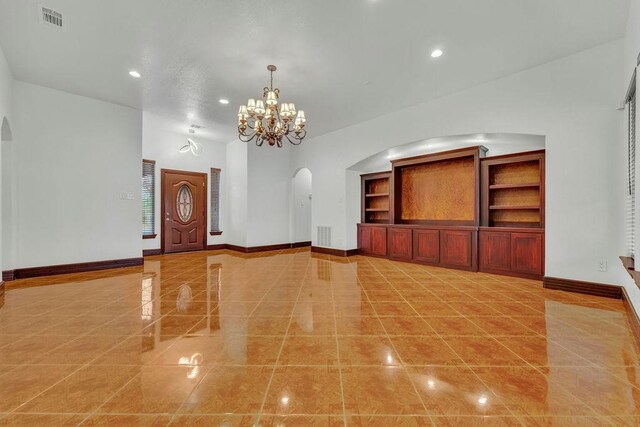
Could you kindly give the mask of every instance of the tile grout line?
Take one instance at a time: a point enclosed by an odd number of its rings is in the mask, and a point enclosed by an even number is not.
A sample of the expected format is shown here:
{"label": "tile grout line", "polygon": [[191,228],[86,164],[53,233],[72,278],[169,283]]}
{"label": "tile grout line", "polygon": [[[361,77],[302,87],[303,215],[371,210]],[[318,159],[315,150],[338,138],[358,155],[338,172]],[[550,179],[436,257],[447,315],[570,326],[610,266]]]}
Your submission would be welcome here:
{"label": "tile grout line", "polygon": [[346,403],[344,391],[344,383],[342,371],[343,370],[340,355],[340,347],[339,343],[338,334],[336,312],[335,296],[334,289],[334,284],[330,281],[333,313],[334,334],[336,343],[337,357],[339,378],[341,397],[342,401],[343,417],[343,422],[345,427],[347,427],[347,420]]}
{"label": "tile grout line", "polygon": [[[264,408],[271,388],[276,371],[278,368],[278,363],[289,335],[289,331],[293,318],[294,313],[296,308],[304,285],[304,281],[308,273],[311,262],[312,261],[308,259],[305,271],[303,275],[302,282],[299,287],[295,302],[292,308],[286,330],[274,365],[272,371],[269,381],[267,384],[262,401],[255,424],[259,426],[259,422],[263,415]],[[294,260],[295,256],[298,252],[296,251],[293,256],[282,270],[278,277],[282,276],[286,267]],[[277,280],[276,278],[274,281],[274,287]]]}
{"label": "tile grout line", "polygon": [[[409,373],[408,369],[396,347],[388,333],[387,329],[384,324],[379,318],[379,315],[377,315],[379,321],[385,333],[386,338],[391,345],[395,353],[399,359],[413,389],[421,403],[429,420],[434,427],[436,425],[431,413],[427,407],[422,397]],[[385,279],[385,281],[395,289],[395,287],[375,265],[371,264],[374,269]],[[369,303],[377,314],[377,310],[372,304],[368,294],[365,291],[365,295]],[[424,323],[432,330],[437,333],[427,322]],[[410,303],[409,305],[414,312],[419,315]],[[403,295],[399,295],[403,298],[405,302],[407,302]],[[360,279],[357,280],[361,286]],[[422,317],[420,317],[423,321]]]}
{"label": "tile grout line", "polygon": [[[465,360],[451,346],[438,332],[434,330],[435,333],[456,356],[456,357],[462,361],[464,367],[470,371],[476,378],[479,381],[485,386],[485,388],[497,398],[499,399],[499,396],[494,392],[492,388],[488,387],[487,385],[477,374]],[[516,414],[514,414],[508,406],[504,404],[501,405],[506,408],[510,415],[514,416],[522,425],[522,422]],[[406,275],[419,284],[415,279],[405,272],[400,269],[398,270],[402,271]],[[454,311],[460,313],[457,309],[453,308]],[[432,418],[432,422],[435,424]]]}

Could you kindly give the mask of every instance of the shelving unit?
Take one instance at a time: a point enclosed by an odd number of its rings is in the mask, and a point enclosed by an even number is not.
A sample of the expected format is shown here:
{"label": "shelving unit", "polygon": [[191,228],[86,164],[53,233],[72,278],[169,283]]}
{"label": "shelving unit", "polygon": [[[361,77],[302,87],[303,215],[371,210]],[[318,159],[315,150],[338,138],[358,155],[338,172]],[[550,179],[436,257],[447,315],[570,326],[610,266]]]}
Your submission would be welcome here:
{"label": "shelving unit", "polygon": [[369,223],[388,224],[390,221],[389,209],[390,211],[390,172],[383,172],[381,173],[365,174],[361,176],[362,184],[362,208],[361,219],[362,223]]}
{"label": "shelving unit", "polygon": [[544,227],[544,152],[534,152],[485,158],[482,162],[483,193],[482,208],[482,226],[493,227],[540,228]]}
{"label": "shelving unit", "polygon": [[443,267],[536,279],[544,278],[544,219],[545,213],[544,150],[491,157],[486,157],[486,147],[477,146],[455,150],[393,160],[392,171],[362,175],[361,222],[358,226],[358,247],[360,254]]}

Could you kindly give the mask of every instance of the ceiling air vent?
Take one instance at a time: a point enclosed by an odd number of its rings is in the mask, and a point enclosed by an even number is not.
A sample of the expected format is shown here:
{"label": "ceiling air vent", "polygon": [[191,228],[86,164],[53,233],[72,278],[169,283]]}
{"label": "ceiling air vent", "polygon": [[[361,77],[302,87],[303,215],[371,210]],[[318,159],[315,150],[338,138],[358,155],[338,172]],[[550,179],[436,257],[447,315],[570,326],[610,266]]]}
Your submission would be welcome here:
{"label": "ceiling air vent", "polygon": [[63,20],[63,14],[52,9],[40,5],[40,19],[41,23],[53,26],[59,28],[63,28],[64,21]]}

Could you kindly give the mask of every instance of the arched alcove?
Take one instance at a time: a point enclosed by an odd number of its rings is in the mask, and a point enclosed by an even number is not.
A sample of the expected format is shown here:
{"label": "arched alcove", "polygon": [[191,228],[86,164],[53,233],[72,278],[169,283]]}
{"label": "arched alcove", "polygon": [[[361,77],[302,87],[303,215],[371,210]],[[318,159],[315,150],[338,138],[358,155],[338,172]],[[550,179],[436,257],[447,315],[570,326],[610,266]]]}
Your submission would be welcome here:
{"label": "arched alcove", "polygon": [[5,141],[12,141],[13,139],[11,129],[7,118],[5,115],[2,120],[1,130],[0,135],[0,141],[4,142]]}
{"label": "arched alcove", "polygon": [[312,210],[312,172],[307,168],[301,168],[295,171],[293,178],[293,210],[292,214],[293,224],[293,242],[307,242],[312,240],[311,220]]}

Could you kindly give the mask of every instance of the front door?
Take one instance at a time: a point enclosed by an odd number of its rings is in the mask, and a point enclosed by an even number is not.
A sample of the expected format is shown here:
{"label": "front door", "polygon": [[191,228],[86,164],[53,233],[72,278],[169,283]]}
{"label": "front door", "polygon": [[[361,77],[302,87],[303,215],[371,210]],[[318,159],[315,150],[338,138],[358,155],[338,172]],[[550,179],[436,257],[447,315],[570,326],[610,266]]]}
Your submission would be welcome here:
{"label": "front door", "polygon": [[162,169],[161,177],[162,193],[162,247],[163,253],[181,252],[185,251],[202,250],[206,248],[206,204],[207,200],[206,179],[206,174],[202,173],[179,171]]}

